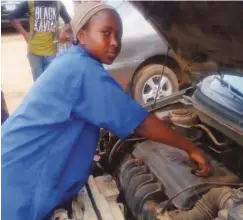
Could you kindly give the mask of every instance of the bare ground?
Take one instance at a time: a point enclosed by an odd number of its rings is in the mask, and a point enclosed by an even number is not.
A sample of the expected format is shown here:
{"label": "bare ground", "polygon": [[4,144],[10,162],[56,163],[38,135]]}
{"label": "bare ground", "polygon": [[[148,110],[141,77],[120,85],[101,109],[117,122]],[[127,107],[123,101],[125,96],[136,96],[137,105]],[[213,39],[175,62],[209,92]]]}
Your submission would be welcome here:
{"label": "bare ground", "polygon": [[1,88],[4,93],[10,115],[14,111],[26,94],[31,87],[33,82],[31,72],[28,61],[27,56],[27,45],[22,36],[10,29],[2,30],[1,43]]}

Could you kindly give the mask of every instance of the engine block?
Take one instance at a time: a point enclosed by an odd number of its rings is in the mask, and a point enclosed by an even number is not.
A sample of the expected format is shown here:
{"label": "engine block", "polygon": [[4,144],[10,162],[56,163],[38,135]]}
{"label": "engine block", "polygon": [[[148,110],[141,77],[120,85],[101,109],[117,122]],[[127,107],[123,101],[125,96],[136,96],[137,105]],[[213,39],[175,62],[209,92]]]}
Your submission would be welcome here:
{"label": "engine block", "polygon": [[[150,141],[146,141],[136,145],[133,155],[137,158],[141,158],[146,166],[154,176],[164,190],[165,195],[169,198],[171,198],[177,194],[184,190],[186,190],[174,200],[173,203],[175,207],[183,209],[189,209],[200,197],[200,196],[211,188],[215,187],[215,185],[208,185],[203,183],[212,183],[216,182],[223,183],[234,183],[238,182],[238,177],[233,174],[226,168],[222,165],[216,161],[211,159],[211,161],[213,168],[213,174],[208,177],[199,177],[193,174],[192,170],[195,166],[184,151],[171,147],[167,145],[154,142]],[[186,191],[190,186],[195,186],[191,189]]]}

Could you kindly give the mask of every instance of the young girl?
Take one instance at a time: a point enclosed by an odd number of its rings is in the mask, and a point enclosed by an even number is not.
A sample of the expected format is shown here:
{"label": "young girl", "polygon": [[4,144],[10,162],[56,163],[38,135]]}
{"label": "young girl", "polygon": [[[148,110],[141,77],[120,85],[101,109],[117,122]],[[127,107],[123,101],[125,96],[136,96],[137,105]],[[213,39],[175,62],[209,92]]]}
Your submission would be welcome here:
{"label": "young girl", "polygon": [[177,134],[154,116],[150,114],[125,93],[103,68],[102,63],[111,64],[120,52],[122,33],[122,22],[117,12],[107,4],[86,2],[76,8],[76,13],[72,22],[72,27],[77,44],[59,56],[54,61],[36,82],[14,114],[5,122],[2,128],[2,220],[37,220],[45,218],[54,208],[75,196],[84,185],[89,175],[90,169],[96,148],[100,127],[108,129],[119,137],[124,138],[134,132],[148,139],[167,144],[185,150],[191,158],[199,164],[200,169],[199,174],[204,175],[210,172],[211,167],[199,149],[190,142]]}

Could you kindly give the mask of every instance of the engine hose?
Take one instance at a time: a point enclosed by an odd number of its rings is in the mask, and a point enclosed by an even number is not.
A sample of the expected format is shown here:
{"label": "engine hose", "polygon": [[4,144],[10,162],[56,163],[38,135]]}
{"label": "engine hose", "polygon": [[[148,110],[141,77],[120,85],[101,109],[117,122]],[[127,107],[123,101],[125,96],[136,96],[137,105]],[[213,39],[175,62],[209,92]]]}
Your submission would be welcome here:
{"label": "engine hose", "polygon": [[174,199],[178,197],[180,195],[186,192],[187,191],[198,188],[198,187],[202,186],[206,186],[221,187],[227,187],[225,186],[232,187],[237,187],[235,188],[243,187],[243,183],[231,183],[215,182],[204,182],[206,183],[201,183],[194,185],[191,186],[181,191],[167,201],[166,205],[163,207],[162,212],[163,213],[165,213],[166,212],[168,207],[170,206]]}
{"label": "engine hose", "polygon": [[164,190],[164,189],[161,184],[160,184],[157,182],[154,183],[149,183],[144,185],[137,189],[137,190],[134,196],[132,205],[131,209],[133,214],[136,215],[138,215],[142,210],[144,204],[147,199],[153,199],[153,197],[159,197],[157,196],[163,194]]}
{"label": "engine hose", "polygon": [[108,162],[108,164],[111,164],[113,154],[114,154],[119,146],[123,143],[124,143],[125,140],[121,139],[119,139],[113,147],[109,155]]}
{"label": "engine hose", "polygon": [[151,173],[145,173],[143,174],[142,174],[132,177],[130,181],[129,180],[129,185],[125,190],[124,188],[125,194],[125,198],[127,202],[129,207],[131,208],[133,206],[133,202],[134,198],[136,192],[140,187],[149,183],[155,182],[156,180],[155,176]]}
{"label": "engine hose", "polygon": [[224,142],[220,143],[209,129],[205,126],[201,124],[189,125],[184,125],[179,123],[173,122],[173,124],[179,127],[188,128],[188,129],[191,128],[200,128],[206,132],[209,136],[215,145],[223,147],[223,146],[227,146],[229,144],[228,142]]}
{"label": "engine hose", "polygon": [[140,166],[136,166],[131,168],[132,169],[127,170],[123,176],[124,183],[123,186],[124,189],[128,189],[130,181],[131,181],[132,177],[134,177],[141,174],[146,173],[148,173],[148,168],[144,165]]}
{"label": "engine hose", "polygon": [[122,187],[124,186],[124,177],[126,174],[127,170],[131,169],[133,167],[138,166],[143,164],[143,161],[141,159],[135,158],[137,159],[132,159],[128,160],[125,162],[123,164],[120,168],[119,171],[119,181]]}
{"label": "engine hose", "polygon": [[144,138],[132,138],[130,139],[119,139],[113,147],[109,155],[108,162],[108,164],[111,164],[112,160],[112,158],[115,153],[124,143],[132,141],[136,141],[145,140]]}
{"label": "engine hose", "polygon": [[233,191],[231,188],[227,187],[222,187],[220,188],[213,188],[200,199],[191,210],[178,212],[174,211],[168,213],[170,217],[174,220],[210,220],[215,218],[216,217],[219,210],[223,209],[226,203],[231,197]]}

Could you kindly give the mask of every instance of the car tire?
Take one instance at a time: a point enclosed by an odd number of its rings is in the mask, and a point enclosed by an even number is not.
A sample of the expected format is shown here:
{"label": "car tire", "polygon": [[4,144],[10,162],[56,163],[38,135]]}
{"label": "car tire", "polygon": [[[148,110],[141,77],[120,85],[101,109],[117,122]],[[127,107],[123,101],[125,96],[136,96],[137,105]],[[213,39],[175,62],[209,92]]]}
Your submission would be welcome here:
{"label": "car tire", "polygon": [[[169,95],[179,90],[179,85],[177,77],[173,70],[166,66],[160,65],[162,64],[150,64],[143,67],[139,70],[138,71],[135,76],[133,86],[133,96],[136,101],[141,104],[146,104],[146,103],[154,101],[156,96],[157,88],[153,88],[150,85],[152,81],[153,81],[155,85],[154,87],[158,86],[160,81],[160,77],[164,66],[164,69],[162,82],[162,83],[160,87],[160,91],[157,97],[157,101],[161,97]],[[153,91],[152,90],[152,95],[149,89],[149,85]],[[153,96],[153,99],[148,97]],[[166,91],[166,87],[168,88]]]}

